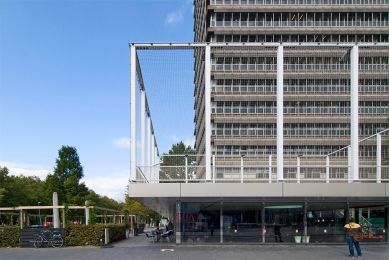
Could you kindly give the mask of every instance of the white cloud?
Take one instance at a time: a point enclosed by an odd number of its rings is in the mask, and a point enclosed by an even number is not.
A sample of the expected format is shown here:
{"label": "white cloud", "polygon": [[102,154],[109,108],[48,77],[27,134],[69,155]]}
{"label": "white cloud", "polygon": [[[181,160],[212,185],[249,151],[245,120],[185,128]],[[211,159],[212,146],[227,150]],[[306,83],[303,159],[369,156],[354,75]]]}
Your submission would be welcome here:
{"label": "white cloud", "polygon": [[36,176],[40,178],[43,181],[46,177],[50,172],[51,171],[47,169],[47,167],[39,165],[29,164],[17,162],[17,163],[2,161],[0,161],[0,165],[3,167],[7,167],[9,171],[9,175],[20,176],[20,175],[27,176]]}
{"label": "white cloud", "polygon": [[122,148],[130,148],[131,143],[131,139],[129,138],[124,137],[116,139],[113,140],[113,144],[117,147]]}
{"label": "white cloud", "polygon": [[181,10],[177,10],[179,11],[172,12],[168,14],[166,19],[166,23],[170,24],[174,23],[178,23],[178,22],[182,21],[183,17],[183,14]]}
{"label": "white cloud", "polygon": [[130,177],[130,171],[125,171],[120,173],[110,173],[105,176],[89,177],[86,176],[82,179],[85,183],[88,188],[91,189],[98,194],[102,196],[106,196],[109,198],[115,199],[117,201],[124,201],[124,193]]}
{"label": "white cloud", "polygon": [[183,141],[186,146],[189,146],[190,145],[192,149],[194,148],[195,140],[194,138],[189,138]]}
{"label": "white cloud", "polygon": [[184,14],[185,13],[187,9],[189,9],[192,3],[192,0],[187,0],[178,10],[171,12],[168,14],[167,15],[165,23],[170,24],[181,22],[183,20]]}
{"label": "white cloud", "polygon": [[174,143],[174,144],[178,142],[179,142],[179,140],[177,136],[175,135],[169,135],[169,137]]}

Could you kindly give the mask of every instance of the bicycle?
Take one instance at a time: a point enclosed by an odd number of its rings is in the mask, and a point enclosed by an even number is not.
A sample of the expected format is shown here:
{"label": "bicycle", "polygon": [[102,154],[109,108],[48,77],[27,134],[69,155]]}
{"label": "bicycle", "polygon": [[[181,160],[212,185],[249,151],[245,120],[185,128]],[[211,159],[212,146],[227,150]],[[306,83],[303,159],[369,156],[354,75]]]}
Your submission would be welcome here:
{"label": "bicycle", "polygon": [[51,230],[42,230],[39,235],[35,235],[37,236],[35,239],[34,244],[35,248],[39,248],[44,247],[45,244],[50,245],[53,247],[62,247],[63,245],[63,240],[60,233],[54,231],[54,232],[49,231]]}

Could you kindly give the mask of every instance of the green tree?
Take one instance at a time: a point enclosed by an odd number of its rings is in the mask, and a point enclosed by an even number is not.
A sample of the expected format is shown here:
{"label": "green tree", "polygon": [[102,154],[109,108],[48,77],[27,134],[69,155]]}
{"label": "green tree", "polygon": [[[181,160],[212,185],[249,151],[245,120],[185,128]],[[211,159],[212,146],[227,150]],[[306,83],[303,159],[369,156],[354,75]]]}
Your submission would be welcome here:
{"label": "green tree", "polygon": [[5,167],[0,167],[0,206],[7,207],[27,206],[32,205],[37,205],[38,202],[45,203],[49,202],[45,200],[44,191],[44,184],[38,177],[34,176],[25,176],[21,175],[19,176],[9,175],[9,170]]}
{"label": "green tree", "polygon": [[8,168],[0,166],[0,205],[3,206],[3,203],[6,192],[5,183],[6,185],[6,180],[8,177]]}
{"label": "green tree", "polygon": [[125,194],[124,193],[125,198],[124,203],[121,204],[121,210],[126,213],[124,214],[133,213],[143,216],[144,219],[148,216],[152,219],[160,219],[161,215],[132,198],[131,199],[128,195],[128,190],[129,186],[127,184]]}
{"label": "green tree", "polygon": [[192,180],[195,176],[195,169],[194,165],[196,164],[195,150],[191,146],[187,146],[181,141],[180,143],[174,144],[167,154],[165,152],[162,157],[162,163],[160,169],[160,181],[166,180],[171,181],[177,180],[178,181],[183,181],[186,177],[186,172],[188,172],[188,178]]}
{"label": "green tree", "polygon": [[49,174],[46,178],[47,195],[51,197],[53,192],[57,192],[59,204],[80,205],[84,205],[88,191],[88,189],[83,182],[80,182],[84,175],[83,172],[83,168],[81,164],[75,147],[67,146],[62,146],[58,153],[58,157],[56,160],[56,166],[53,174]]}

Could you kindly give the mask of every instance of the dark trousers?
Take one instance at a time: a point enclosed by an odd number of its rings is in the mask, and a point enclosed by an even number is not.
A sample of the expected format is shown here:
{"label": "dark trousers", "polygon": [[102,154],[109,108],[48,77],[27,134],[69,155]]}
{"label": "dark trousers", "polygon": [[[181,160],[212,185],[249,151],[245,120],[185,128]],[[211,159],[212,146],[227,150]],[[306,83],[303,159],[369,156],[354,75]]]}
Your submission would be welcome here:
{"label": "dark trousers", "polygon": [[275,241],[278,242],[278,238],[279,238],[279,242],[284,242],[282,241],[281,232],[279,231],[274,231],[275,235]]}

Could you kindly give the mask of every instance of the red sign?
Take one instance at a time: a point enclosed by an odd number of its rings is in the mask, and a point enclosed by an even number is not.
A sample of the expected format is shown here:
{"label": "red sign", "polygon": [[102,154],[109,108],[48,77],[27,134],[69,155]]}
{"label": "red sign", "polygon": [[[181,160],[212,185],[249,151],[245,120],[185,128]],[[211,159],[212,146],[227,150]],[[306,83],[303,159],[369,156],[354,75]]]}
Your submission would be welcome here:
{"label": "red sign", "polygon": [[198,222],[198,214],[196,213],[185,213],[184,216],[184,222],[189,223],[193,223]]}

